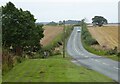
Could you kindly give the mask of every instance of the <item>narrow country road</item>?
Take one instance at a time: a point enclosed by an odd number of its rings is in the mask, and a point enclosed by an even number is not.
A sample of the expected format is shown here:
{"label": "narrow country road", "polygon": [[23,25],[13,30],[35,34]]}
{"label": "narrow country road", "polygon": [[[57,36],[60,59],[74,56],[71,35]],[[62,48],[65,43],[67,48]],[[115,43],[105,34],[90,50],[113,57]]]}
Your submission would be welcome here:
{"label": "narrow country road", "polygon": [[78,32],[78,27],[76,28],[75,26],[73,31],[74,32],[72,32],[67,44],[67,50],[68,54],[74,58],[77,62],[78,63],[83,65],[89,68],[99,72],[109,77],[118,82],[118,81],[120,82],[118,79],[118,70],[120,70],[120,68],[118,68],[118,62],[116,61],[114,61],[110,59],[103,57],[95,55],[86,51],[83,47],[81,41],[81,32]]}

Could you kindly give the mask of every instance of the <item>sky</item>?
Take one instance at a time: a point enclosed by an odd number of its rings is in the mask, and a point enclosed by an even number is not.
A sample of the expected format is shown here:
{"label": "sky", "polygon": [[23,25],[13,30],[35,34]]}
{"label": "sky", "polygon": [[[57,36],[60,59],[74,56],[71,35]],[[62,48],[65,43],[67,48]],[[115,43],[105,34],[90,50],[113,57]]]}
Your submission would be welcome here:
{"label": "sky", "polygon": [[91,24],[92,20],[91,19],[95,16],[101,16],[105,17],[108,21],[110,23],[114,23],[118,22],[118,4],[119,0],[25,0],[27,1],[23,0],[0,0],[0,6],[5,5],[7,2],[11,1],[17,8],[22,8],[23,10],[27,10],[31,12],[37,20],[37,22],[48,22],[53,21],[57,22],[61,20],[61,21],[66,20],[80,20],[86,18],[86,22],[90,22]]}

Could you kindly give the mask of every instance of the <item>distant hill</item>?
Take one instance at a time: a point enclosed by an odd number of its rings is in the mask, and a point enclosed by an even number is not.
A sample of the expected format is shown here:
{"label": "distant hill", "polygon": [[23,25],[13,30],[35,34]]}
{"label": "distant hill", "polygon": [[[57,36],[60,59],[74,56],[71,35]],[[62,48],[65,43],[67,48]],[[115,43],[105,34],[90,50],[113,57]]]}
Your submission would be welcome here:
{"label": "distant hill", "polygon": [[[79,24],[80,22],[80,20],[67,20],[66,19],[65,24]],[[58,24],[62,24],[64,22],[62,21],[57,22],[51,21],[53,22],[38,22],[38,24],[45,24],[43,25],[50,24],[54,24],[54,23]]]}
{"label": "distant hill", "polygon": [[39,22],[39,24],[44,24],[45,25],[49,23],[50,22]]}
{"label": "distant hill", "polygon": [[68,20],[64,22],[66,23],[64,24],[79,24],[81,22],[78,20]]}
{"label": "distant hill", "polygon": [[58,24],[59,23],[57,23],[53,21],[51,22],[50,22],[46,25],[54,25],[54,26]]}

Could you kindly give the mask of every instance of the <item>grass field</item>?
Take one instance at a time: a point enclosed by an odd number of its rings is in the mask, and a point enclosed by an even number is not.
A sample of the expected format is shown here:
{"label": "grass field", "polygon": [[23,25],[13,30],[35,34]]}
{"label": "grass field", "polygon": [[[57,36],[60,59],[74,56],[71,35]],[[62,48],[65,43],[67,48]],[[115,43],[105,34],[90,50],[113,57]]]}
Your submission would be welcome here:
{"label": "grass field", "polygon": [[109,49],[115,49],[113,48],[118,47],[118,27],[116,26],[106,26],[102,27],[89,27],[88,29],[92,36],[92,37],[96,39],[101,46],[102,48],[104,45],[104,48]]}
{"label": "grass field", "polygon": [[45,31],[44,29],[44,35],[45,35],[43,39],[42,38],[41,43],[44,47],[45,46],[51,42],[52,42],[53,39],[63,31],[63,27],[61,26],[44,26]]}
{"label": "grass field", "polygon": [[58,56],[54,56],[46,59],[31,59],[27,60],[20,64],[19,64],[16,66],[8,73],[4,76],[3,77],[3,82],[113,82],[112,79],[109,78],[97,72],[86,68],[82,66],[77,66],[70,61],[70,58],[67,57],[63,59],[61,55],[56,55]]}

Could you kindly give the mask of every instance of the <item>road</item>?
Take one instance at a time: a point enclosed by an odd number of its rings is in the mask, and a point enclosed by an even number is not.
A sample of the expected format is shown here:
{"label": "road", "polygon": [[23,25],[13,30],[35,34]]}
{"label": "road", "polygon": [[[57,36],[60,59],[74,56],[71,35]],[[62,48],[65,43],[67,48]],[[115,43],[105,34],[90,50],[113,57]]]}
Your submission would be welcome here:
{"label": "road", "polygon": [[120,82],[118,79],[118,72],[120,69],[119,67],[118,69],[118,62],[116,61],[114,61],[110,59],[103,57],[95,55],[91,53],[90,53],[83,48],[81,41],[81,32],[78,32],[76,27],[75,29],[74,27],[73,31],[74,32],[72,32],[67,44],[67,50],[68,54],[74,58],[76,62],[74,63],[78,63],[83,65],[91,69],[101,73],[109,77],[118,82],[118,81]]}

